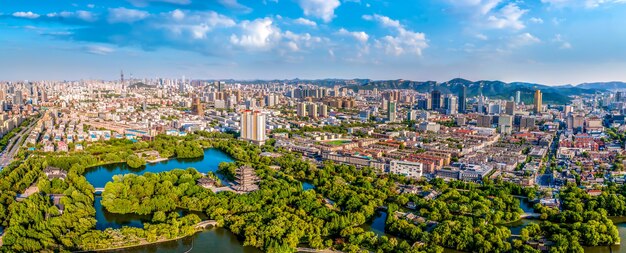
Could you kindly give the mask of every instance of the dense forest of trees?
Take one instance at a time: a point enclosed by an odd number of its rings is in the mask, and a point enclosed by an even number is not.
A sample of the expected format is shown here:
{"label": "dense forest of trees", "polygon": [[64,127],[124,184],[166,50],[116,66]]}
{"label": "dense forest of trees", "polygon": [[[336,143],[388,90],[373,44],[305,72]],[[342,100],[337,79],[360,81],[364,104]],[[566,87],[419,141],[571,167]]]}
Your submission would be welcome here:
{"label": "dense forest of trees", "polygon": [[113,181],[106,184],[101,203],[109,211],[113,213],[125,214],[129,213],[144,214],[153,214],[156,212],[172,212],[177,208],[181,208],[198,211],[203,211],[210,203],[213,193],[197,185],[196,181],[203,176],[194,169],[181,170],[177,169],[168,172],[164,172],[156,174],[151,173],[147,173],[140,175],[129,174],[121,176],[114,176]]}

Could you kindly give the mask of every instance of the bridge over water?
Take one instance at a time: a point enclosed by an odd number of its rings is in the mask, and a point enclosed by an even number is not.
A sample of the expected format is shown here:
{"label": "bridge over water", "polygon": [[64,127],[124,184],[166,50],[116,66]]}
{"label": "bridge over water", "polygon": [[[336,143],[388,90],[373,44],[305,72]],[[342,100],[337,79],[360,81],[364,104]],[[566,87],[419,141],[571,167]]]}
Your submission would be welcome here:
{"label": "bridge over water", "polygon": [[213,220],[205,220],[207,221],[203,221],[195,225],[195,228],[198,229],[203,229],[209,226],[217,226],[217,221]]}

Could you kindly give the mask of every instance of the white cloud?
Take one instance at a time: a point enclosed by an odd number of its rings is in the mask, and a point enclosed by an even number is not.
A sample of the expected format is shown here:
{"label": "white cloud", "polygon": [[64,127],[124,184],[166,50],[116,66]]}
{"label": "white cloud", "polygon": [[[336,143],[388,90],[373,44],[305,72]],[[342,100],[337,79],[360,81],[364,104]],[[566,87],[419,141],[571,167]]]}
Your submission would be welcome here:
{"label": "white cloud", "polygon": [[299,18],[295,20],[294,19],[294,23],[306,26],[316,27],[317,25],[317,23],[308,19],[304,18]]}
{"label": "white cloud", "polygon": [[150,15],[148,12],[139,10],[131,9],[127,9],[122,7],[120,8],[115,8],[109,9],[108,21],[111,23],[132,23],[146,18]]}
{"label": "white cloud", "polygon": [[87,7],[93,9],[91,8],[95,8],[95,4],[88,4]]}
{"label": "white cloud", "polygon": [[212,11],[183,11],[178,9],[162,15],[158,22],[155,26],[164,28],[171,32],[175,36],[187,35],[194,39],[202,39],[206,38],[207,33],[216,28],[223,28],[232,27],[236,25],[235,21],[225,16]]}
{"label": "white cloud", "polygon": [[374,14],[376,15],[365,15],[361,17],[366,20],[376,21],[382,26],[395,31],[395,36],[388,35],[376,40],[376,46],[383,49],[388,54],[398,56],[402,55],[406,53],[413,54],[420,56],[423,50],[428,47],[428,45],[425,34],[408,30],[398,21],[382,15]]}
{"label": "white cloud", "polygon": [[29,11],[30,12],[16,12],[12,14],[14,17],[25,18],[31,19],[35,19],[39,17],[40,17],[40,15]]}
{"label": "white cloud", "polygon": [[540,43],[541,41],[540,39],[529,33],[523,33],[513,37],[509,46],[513,48],[524,46],[532,45],[533,44]]}
{"label": "white cloud", "polygon": [[493,9],[502,1],[500,0],[445,0],[451,4],[458,9],[469,12],[475,12],[481,15],[485,15],[489,13]]}
{"label": "white cloud", "polygon": [[528,10],[521,9],[518,5],[514,3],[510,3],[505,6],[496,12],[491,15],[487,18],[487,25],[490,27],[500,29],[506,29],[508,28],[518,30],[525,28],[525,26],[521,18]]}
{"label": "white cloud", "polygon": [[172,19],[173,17],[176,20],[183,20],[185,17],[185,13],[182,11],[178,9],[177,9],[171,12]]}
{"label": "white cloud", "polygon": [[369,37],[369,35],[363,31],[349,31],[343,28],[342,28],[336,33],[340,35],[353,37],[353,38],[362,43],[366,43],[368,41]]}
{"label": "white cloud", "polygon": [[337,0],[298,0],[298,5],[303,9],[305,16],[311,16],[316,17],[321,19],[325,22],[329,22],[335,17],[334,10],[339,7],[341,3]]}
{"label": "white cloud", "polygon": [[538,24],[543,24],[544,22],[544,20],[540,18],[534,17],[533,17],[529,19],[530,22]]}
{"label": "white cloud", "polygon": [[571,43],[568,43],[570,42],[564,40],[562,35],[560,34],[556,34],[554,39],[551,41],[558,45],[560,49],[571,49],[572,47]]}
{"label": "white cloud", "polygon": [[287,47],[292,51],[299,51],[303,48],[309,48],[323,41],[323,39],[319,37],[313,36],[308,33],[301,34],[297,34],[290,31],[286,31],[285,33],[281,35],[285,40]]}
{"label": "white cloud", "polygon": [[240,25],[241,30],[240,34],[232,34],[230,38],[230,42],[235,45],[248,49],[259,50],[269,50],[276,42],[280,40],[281,34],[280,29],[273,25],[272,19],[268,18],[264,18],[262,19],[258,19],[251,21],[242,21]]}
{"label": "white cloud", "polygon": [[52,18],[57,17],[68,18],[72,18],[77,19],[88,22],[92,22],[97,20],[97,17],[92,13],[88,11],[80,10],[73,12],[68,11],[64,11],[57,13],[50,13],[46,15],[47,17]]}
{"label": "white cloud", "polygon": [[219,3],[228,8],[244,12],[251,12],[252,10],[252,9],[240,3],[236,0],[218,0]]}
{"label": "white cloud", "polygon": [[147,6],[152,3],[165,3],[179,5],[187,5],[191,4],[191,0],[128,0],[130,3],[138,7],[143,7]]}
{"label": "white cloud", "polygon": [[481,33],[477,33],[479,34],[475,34],[475,36],[477,39],[484,40],[488,40],[489,38],[485,35]]}
{"label": "white cloud", "polygon": [[102,55],[106,55],[114,52],[115,50],[111,48],[103,46],[93,45],[89,46],[87,46],[83,49],[87,52],[93,54]]}
{"label": "white cloud", "polygon": [[542,3],[561,8],[562,7],[583,7],[591,9],[596,8],[602,5],[611,4],[622,4],[626,3],[626,0],[541,0]]}

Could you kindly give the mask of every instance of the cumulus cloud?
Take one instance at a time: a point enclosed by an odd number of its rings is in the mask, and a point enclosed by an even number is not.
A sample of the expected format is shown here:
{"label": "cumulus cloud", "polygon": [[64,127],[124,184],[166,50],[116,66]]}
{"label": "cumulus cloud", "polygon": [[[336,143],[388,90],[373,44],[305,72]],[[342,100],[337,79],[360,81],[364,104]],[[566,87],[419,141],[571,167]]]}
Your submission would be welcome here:
{"label": "cumulus cloud", "polygon": [[488,17],[487,22],[488,26],[499,29],[506,29],[508,28],[518,30],[525,28],[525,26],[521,19],[524,14],[529,11],[522,9],[514,3],[509,3],[504,7],[499,10]]}
{"label": "cumulus cloud", "polygon": [[303,9],[305,16],[311,16],[322,19],[325,22],[330,22],[335,16],[334,12],[336,8],[338,8],[341,4],[339,0],[298,0],[298,5]]}
{"label": "cumulus cloud", "polygon": [[125,8],[121,7],[122,8],[115,8],[109,9],[108,21],[111,23],[132,23],[146,18],[150,15],[148,12],[139,10]]}
{"label": "cumulus cloud", "polygon": [[12,16],[20,18],[35,19],[40,17],[40,15],[29,11],[27,12],[16,12],[12,14]]}
{"label": "cumulus cloud", "polygon": [[[521,8],[519,4],[524,2],[520,1],[486,0],[446,0],[448,4],[452,7],[451,11],[458,13],[465,17],[473,26],[473,28],[506,29],[510,29],[519,30],[525,28],[524,22],[522,18],[529,10]],[[535,19],[530,21],[539,21]]]}
{"label": "cumulus cloud", "polygon": [[280,29],[273,24],[273,20],[269,18],[264,18],[262,19],[258,19],[251,21],[245,21],[241,22],[240,27],[241,28],[239,34],[232,34],[230,38],[231,43],[246,49],[261,50],[267,50],[271,48],[273,44],[277,42],[280,39],[281,35]]}
{"label": "cumulus cloud", "polygon": [[366,15],[362,16],[363,19],[378,22],[382,27],[390,28],[395,33],[392,35],[388,35],[376,40],[376,46],[383,49],[389,55],[399,56],[407,53],[421,56],[424,49],[428,47],[428,45],[425,34],[412,31],[407,29],[398,21],[382,15],[374,14],[376,15]]}
{"label": "cumulus cloud", "polygon": [[202,39],[206,38],[207,33],[216,28],[231,27],[235,26],[236,22],[230,18],[212,11],[192,12],[194,11],[183,11],[178,9],[168,13],[162,14],[159,21],[155,21],[154,26],[164,28],[175,36],[182,36],[182,38]]}
{"label": "cumulus cloud", "polygon": [[338,35],[349,36],[353,38],[362,43],[366,43],[368,41],[369,37],[369,35],[363,31],[349,31],[343,28],[342,28],[336,33],[340,34]]}
{"label": "cumulus cloud", "polygon": [[317,26],[317,23],[308,19],[304,18],[299,18],[295,20],[294,19],[294,23],[301,25],[315,27]]}

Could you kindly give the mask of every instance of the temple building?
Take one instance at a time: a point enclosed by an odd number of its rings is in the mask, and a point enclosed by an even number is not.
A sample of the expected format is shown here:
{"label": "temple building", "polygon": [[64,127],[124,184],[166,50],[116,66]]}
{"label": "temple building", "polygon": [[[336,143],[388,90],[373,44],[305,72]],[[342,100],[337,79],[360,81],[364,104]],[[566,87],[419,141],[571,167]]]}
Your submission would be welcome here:
{"label": "temple building", "polygon": [[259,180],[254,169],[249,166],[240,166],[236,171],[236,181],[235,179],[236,185],[232,188],[239,192],[250,192],[258,190],[259,188],[257,184]]}

